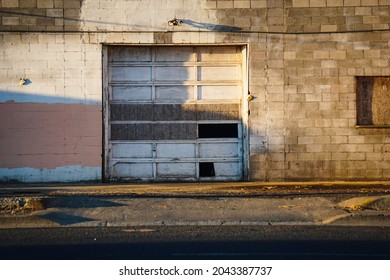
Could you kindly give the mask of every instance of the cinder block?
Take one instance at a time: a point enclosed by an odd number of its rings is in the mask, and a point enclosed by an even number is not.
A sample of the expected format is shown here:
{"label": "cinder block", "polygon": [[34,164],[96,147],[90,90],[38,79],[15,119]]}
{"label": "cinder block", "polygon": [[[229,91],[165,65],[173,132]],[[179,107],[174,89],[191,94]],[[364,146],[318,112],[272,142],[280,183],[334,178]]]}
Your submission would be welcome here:
{"label": "cinder block", "polygon": [[64,6],[64,1],[67,1],[65,0],[54,0],[54,8],[63,8]]}
{"label": "cinder block", "polygon": [[52,17],[63,17],[63,9],[46,9],[46,12],[47,16]]}
{"label": "cinder block", "polygon": [[[321,144],[310,144],[306,146],[306,152],[309,153],[314,153],[323,152],[323,145]],[[313,156],[310,157],[313,158]]]}
{"label": "cinder block", "polygon": [[380,23],[380,18],[379,16],[375,16],[369,15],[367,16],[363,16],[363,24],[371,24]]}
{"label": "cinder block", "polygon": [[[69,8],[74,9],[78,9],[82,6],[80,6],[82,1],[78,0],[64,0],[63,2],[63,6],[65,9]],[[106,5],[107,0],[106,2],[105,0],[104,5]],[[116,1],[111,1],[114,2]]]}
{"label": "cinder block", "polygon": [[[22,0],[21,2],[20,0],[19,7],[22,8],[36,8],[37,6],[37,0]],[[2,2],[4,3],[4,1]],[[4,4],[3,5],[4,8]]]}
{"label": "cinder block", "polygon": [[3,8],[18,8],[19,6],[19,0],[2,0],[1,3]]}
{"label": "cinder block", "polygon": [[309,0],[292,0],[292,7],[295,8],[300,8],[309,7],[310,5],[310,4]]}
{"label": "cinder block", "polygon": [[234,0],[234,8],[238,8],[241,9],[245,8],[247,9],[251,7],[250,4],[251,1],[249,0]]}
{"label": "cinder block", "polygon": [[19,25],[19,17],[2,17],[2,24],[6,26],[8,25],[11,26],[15,26]]}
{"label": "cinder block", "polygon": [[263,8],[267,8],[267,0],[251,0],[251,8],[254,9]]}
{"label": "cinder block", "polygon": [[336,51],[331,50],[329,54],[330,54],[330,58],[332,59],[341,60],[345,60],[346,58],[346,54],[347,52],[343,50],[334,50]]}
{"label": "cinder block", "polygon": [[54,8],[54,1],[52,0],[37,0],[37,8]]}
{"label": "cinder block", "polygon": [[217,9],[232,9],[234,6],[234,1],[232,0],[226,1],[226,0],[224,1],[218,0],[217,5]]}
{"label": "cinder block", "polygon": [[338,26],[337,25],[327,24],[329,25],[324,24],[326,25],[321,25],[321,32],[336,32],[338,28]]}
{"label": "cinder block", "polygon": [[357,6],[355,7],[361,6],[361,0],[344,0],[344,6]]}
{"label": "cinder block", "polygon": [[378,0],[361,0],[361,5],[364,6],[378,6],[379,2]]}
{"label": "cinder block", "polygon": [[326,2],[327,7],[342,7],[343,5],[343,0],[327,0],[327,4]]}
{"label": "cinder block", "polygon": [[326,0],[310,0],[309,5],[310,3],[310,7],[326,7],[327,5]]}
{"label": "cinder block", "polygon": [[333,160],[338,161],[344,161],[348,160],[348,153],[345,153],[335,152],[331,154],[332,161]]}

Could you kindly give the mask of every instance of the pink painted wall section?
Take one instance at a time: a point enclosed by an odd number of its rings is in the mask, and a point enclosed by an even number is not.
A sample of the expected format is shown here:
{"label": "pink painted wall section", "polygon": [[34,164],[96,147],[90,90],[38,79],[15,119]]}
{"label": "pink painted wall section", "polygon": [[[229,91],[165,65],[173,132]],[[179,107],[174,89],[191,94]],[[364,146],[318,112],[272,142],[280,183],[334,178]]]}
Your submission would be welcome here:
{"label": "pink painted wall section", "polygon": [[65,166],[78,166],[101,167],[102,163],[102,118],[101,105],[81,104],[54,104],[32,103],[21,103],[7,102],[5,103],[0,103],[0,168],[18,168],[25,167],[47,169],[53,169]]}

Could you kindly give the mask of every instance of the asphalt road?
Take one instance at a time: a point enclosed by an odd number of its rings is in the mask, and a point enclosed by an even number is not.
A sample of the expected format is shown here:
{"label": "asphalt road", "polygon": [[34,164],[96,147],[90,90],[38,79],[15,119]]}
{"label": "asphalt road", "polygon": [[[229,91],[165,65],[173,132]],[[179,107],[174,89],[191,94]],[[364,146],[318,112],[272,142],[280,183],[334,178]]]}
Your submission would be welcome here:
{"label": "asphalt road", "polygon": [[376,227],[311,226],[273,226],[172,226],[116,228],[110,227],[74,228],[0,229],[0,259],[19,260],[57,260],[142,259],[264,259],[272,260],[287,259],[309,260],[337,259],[390,259],[390,232],[388,228]]}

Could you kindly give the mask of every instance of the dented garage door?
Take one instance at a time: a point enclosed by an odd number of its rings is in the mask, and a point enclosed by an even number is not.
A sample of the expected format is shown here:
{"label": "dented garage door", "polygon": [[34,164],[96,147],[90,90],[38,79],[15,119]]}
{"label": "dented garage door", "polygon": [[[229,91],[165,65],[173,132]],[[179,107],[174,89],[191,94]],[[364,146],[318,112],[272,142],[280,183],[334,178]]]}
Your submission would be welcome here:
{"label": "dented garage door", "polygon": [[153,181],[186,180],[241,180],[243,172],[243,128],[241,120],[241,105],[243,86],[242,48],[238,46],[187,47],[159,46],[152,47],[111,46],[106,49],[105,108],[106,141],[105,146],[105,177],[110,180],[148,180]]}

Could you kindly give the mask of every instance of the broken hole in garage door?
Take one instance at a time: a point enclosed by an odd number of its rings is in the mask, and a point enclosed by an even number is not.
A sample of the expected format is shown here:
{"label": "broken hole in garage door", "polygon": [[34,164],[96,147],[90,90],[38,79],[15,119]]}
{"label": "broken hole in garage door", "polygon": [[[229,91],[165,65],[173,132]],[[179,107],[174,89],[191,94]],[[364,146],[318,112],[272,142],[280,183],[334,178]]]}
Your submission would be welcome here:
{"label": "broken hole in garage door", "polygon": [[106,48],[105,111],[106,140],[105,149],[105,178],[112,180],[147,180],[151,181],[192,180],[241,180],[243,175],[243,134],[242,113],[243,80],[245,69],[242,64],[244,48],[240,46],[110,46]]}
{"label": "broken hole in garage door", "polygon": [[237,124],[199,124],[198,126],[198,130],[199,138],[237,138],[238,136],[238,131]]}
{"label": "broken hole in garage door", "polygon": [[199,165],[199,176],[202,177],[213,177],[215,176],[215,172],[214,163],[212,162],[200,162]]}

